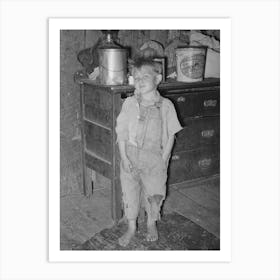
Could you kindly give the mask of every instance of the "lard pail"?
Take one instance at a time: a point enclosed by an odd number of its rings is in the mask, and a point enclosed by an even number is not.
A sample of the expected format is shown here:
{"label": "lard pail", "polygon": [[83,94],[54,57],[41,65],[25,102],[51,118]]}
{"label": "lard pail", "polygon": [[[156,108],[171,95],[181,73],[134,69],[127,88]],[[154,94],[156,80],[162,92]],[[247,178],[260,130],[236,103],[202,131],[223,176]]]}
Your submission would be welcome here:
{"label": "lard pail", "polygon": [[102,48],[98,50],[99,58],[99,73],[100,83],[104,85],[122,85],[127,83],[127,50],[120,48]]}
{"label": "lard pail", "polygon": [[189,46],[182,48],[177,48],[175,51],[176,61],[177,77],[177,81],[187,82],[191,82],[202,81],[204,77],[205,65],[206,60],[207,46]]}

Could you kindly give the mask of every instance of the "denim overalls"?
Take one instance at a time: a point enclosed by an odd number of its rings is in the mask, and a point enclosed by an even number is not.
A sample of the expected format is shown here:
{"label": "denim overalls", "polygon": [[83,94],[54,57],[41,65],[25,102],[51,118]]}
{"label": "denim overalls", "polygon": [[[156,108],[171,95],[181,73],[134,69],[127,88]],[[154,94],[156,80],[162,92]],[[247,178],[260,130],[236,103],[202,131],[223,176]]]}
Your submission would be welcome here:
{"label": "denim overalls", "polygon": [[[161,113],[162,101],[162,97],[160,97],[159,101],[153,105],[145,107],[140,105],[139,109],[140,113],[138,117],[138,123],[136,137],[136,142],[137,146],[132,144],[127,141],[126,152],[129,159],[133,167],[131,172],[125,172],[121,163],[120,174],[123,195],[124,209],[125,215],[127,219],[136,219],[139,212],[140,206],[144,206],[147,213],[154,220],[160,219],[160,208],[166,194],[167,167],[162,158],[162,117]],[[157,204],[151,203],[151,199],[157,200]]]}

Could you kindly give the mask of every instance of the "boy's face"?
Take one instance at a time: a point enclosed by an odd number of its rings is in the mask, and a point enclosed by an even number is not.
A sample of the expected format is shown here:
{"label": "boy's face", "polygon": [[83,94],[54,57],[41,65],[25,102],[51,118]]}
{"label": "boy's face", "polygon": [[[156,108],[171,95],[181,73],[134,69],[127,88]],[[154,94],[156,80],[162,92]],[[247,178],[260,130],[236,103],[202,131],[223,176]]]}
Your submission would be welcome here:
{"label": "boy's face", "polygon": [[162,76],[154,71],[151,66],[141,66],[143,67],[134,69],[133,73],[134,83],[136,90],[142,95],[155,91],[157,87],[161,80]]}

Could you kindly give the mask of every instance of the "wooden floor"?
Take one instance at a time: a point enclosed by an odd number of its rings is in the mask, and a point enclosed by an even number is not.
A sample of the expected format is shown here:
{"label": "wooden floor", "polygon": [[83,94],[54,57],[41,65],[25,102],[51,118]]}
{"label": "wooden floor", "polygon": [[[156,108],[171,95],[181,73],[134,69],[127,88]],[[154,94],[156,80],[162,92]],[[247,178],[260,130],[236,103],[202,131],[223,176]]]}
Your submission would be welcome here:
{"label": "wooden floor", "polygon": [[61,197],[60,232],[60,246],[61,250],[68,250],[83,243],[89,239],[95,234],[106,228],[113,227],[114,223],[111,217],[111,197],[110,180],[98,175],[97,184],[94,189],[92,198],[87,198],[81,194],[65,196]]}
{"label": "wooden floor", "polygon": [[[110,203],[110,181],[103,177],[99,177],[98,184],[95,189],[93,197],[89,199],[81,195],[61,197],[61,250],[68,250],[78,245],[83,243],[89,239],[95,234],[106,228],[112,227],[114,223],[111,218]],[[187,184],[179,186],[174,186],[169,189],[168,195],[163,208],[163,215],[166,213],[176,212],[184,216],[216,236],[220,237],[220,183],[219,176],[211,179],[196,183]]]}
{"label": "wooden floor", "polygon": [[192,183],[170,188],[169,193],[165,202],[163,211],[173,211],[178,213],[184,216],[208,231],[218,237],[220,236],[220,180],[218,175],[217,177],[206,180],[198,183],[194,182]]}

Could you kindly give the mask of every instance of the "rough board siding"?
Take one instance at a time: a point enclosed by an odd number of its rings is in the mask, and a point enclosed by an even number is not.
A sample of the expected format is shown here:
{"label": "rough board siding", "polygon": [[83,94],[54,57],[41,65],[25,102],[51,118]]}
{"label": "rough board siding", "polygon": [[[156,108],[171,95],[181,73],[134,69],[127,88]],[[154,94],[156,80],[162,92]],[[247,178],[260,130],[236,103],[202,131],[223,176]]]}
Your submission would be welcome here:
{"label": "rough board siding", "polygon": [[61,138],[60,147],[60,170],[61,174],[60,178],[61,182],[61,195],[73,193],[82,193],[81,172],[81,140],[79,128],[79,86],[73,82],[73,75],[77,70],[82,68],[77,59],[77,53],[84,48],[84,30],[62,30],[60,34],[60,108],[61,112],[60,117],[60,140]]}

